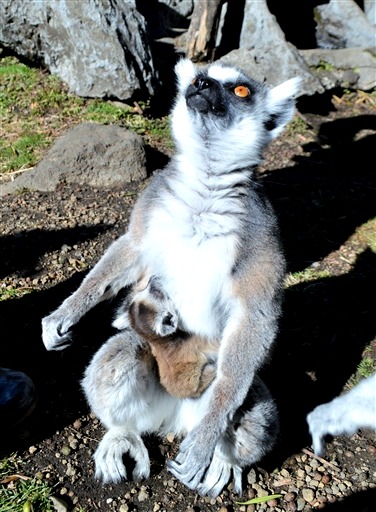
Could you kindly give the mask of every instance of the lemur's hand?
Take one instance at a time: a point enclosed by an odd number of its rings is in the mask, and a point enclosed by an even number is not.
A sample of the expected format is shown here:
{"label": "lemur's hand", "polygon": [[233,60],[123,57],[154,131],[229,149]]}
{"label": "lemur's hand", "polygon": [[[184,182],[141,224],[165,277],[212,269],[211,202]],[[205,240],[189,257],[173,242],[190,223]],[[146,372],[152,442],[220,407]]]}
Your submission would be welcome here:
{"label": "lemur's hand", "polygon": [[216,444],[216,440],[211,427],[205,428],[202,422],[201,424],[191,431],[180,446],[179,452],[175,460],[167,461],[168,470],[177,478],[189,488],[193,490],[197,490],[211,462]]}
{"label": "lemur's hand", "polygon": [[71,344],[71,334],[68,329],[72,326],[66,316],[60,313],[59,309],[42,319],[42,336],[43,342],[47,350],[62,350]]}

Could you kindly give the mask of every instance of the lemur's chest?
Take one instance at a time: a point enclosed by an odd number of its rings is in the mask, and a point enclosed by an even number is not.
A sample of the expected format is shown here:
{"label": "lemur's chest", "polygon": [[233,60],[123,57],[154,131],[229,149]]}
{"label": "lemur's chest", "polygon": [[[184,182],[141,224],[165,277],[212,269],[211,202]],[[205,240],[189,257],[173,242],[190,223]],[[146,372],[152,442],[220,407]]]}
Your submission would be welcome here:
{"label": "lemur's chest", "polygon": [[236,246],[237,238],[234,232],[234,219],[207,207],[205,211],[191,207],[184,203],[172,200],[167,206],[155,208],[151,214],[142,251],[150,272],[161,277],[166,291],[174,302],[187,328],[197,333],[209,336],[218,336],[221,323],[218,318],[223,312],[224,297],[228,297],[231,285],[230,278],[236,255]]}

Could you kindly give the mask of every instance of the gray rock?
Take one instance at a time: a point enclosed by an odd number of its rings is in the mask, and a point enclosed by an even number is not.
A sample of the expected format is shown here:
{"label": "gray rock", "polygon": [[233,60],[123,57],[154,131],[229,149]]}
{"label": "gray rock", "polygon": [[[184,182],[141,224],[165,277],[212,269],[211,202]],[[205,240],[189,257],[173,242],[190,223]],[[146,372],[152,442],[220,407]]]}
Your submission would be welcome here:
{"label": "gray rock", "polygon": [[[277,85],[290,78],[297,76],[301,77],[302,83],[299,93],[310,95],[317,93],[321,93],[325,90],[318,79],[312,73],[300,55],[297,49],[291,43],[287,42],[284,34],[275,18],[268,9],[266,0],[260,0],[256,2],[250,0],[246,0],[245,5],[243,23],[240,36],[240,50],[247,50],[247,54],[236,50],[229,53],[222,59],[226,62],[242,62],[241,66],[245,71],[254,70],[251,74],[264,80],[271,85]],[[247,67],[247,58],[250,63]]]}
{"label": "gray rock", "polygon": [[347,48],[343,49],[322,49],[300,50],[300,53],[310,68],[317,76],[327,90],[337,87],[343,87],[364,90],[371,90],[376,87],[376,49],[370,50],[355,48]]}
{"label": "gray rock", "polygon": [[374,25],[376,24],[376,4],[375,0],[364,0],[363,2],[365,15],[370,23]]}
{"label": "gray rock", "polygon": [[174,11],[180,15],[184,17],[186,17],[192,14],[194,5],[194,0],[159,0],[159,4],[164,4],[170,9]]}
{"label": "gray rock", "polygon": [[[265,0],[257,2],[246,0],[245,7],[245,12],[240,42],[241,48],[230,52],[219,60],[225,64],[238,66],[251,76],[258,80],[274,86],[294,76],[299,76],[303,79],[298,96],[317,94],[336,87],[346,87],[363,90],[370,90],[376,87],[376,50],[358,48],[297,50],[291,43],[287,42],[283,33],[275,18],[269,11]],[[359,9],[363,18],[364,13]],[[342,2],[345,4],[353,2]]]}
{"label": "gray rock", "polygon": [[352,0],[330,0],[329,4],[320,5],[314,8],[314,15],[316,23],[316,38],[318,47],[332,49],[357,47],[366,48],[372,48],[376,47],[376,35],[375,28],[370,22],[362,9]]}
{"label": "gray rock", "polygon": [[1,0],[0,5],[0,44],[29,59],[43,64],[54,74],[58,75],[69,87],[70,91],[80,96],[89,97],[115,97],[122,100],[127,100],[137,93],[153,94],[155,77],[144,18],[135,8],[135,0],[85,0],[87,1],[47,0],[40,2],[27,2],[23,0]]}
{"label": "gray rock", "polygon": [[110,187],[121,186],[132,181],[139,181],[145,179],[147,175],[145,150],[141,136],[116,125],[101,125],[93,123],[84,123],[75,127],[57,139],[43,160],[33,169],[22,174],[13,181],[1,184],[0,195],[4,195],[25,188],[32,190],[53,191],[61,183],[70,183],[85,184],[96,187]]}

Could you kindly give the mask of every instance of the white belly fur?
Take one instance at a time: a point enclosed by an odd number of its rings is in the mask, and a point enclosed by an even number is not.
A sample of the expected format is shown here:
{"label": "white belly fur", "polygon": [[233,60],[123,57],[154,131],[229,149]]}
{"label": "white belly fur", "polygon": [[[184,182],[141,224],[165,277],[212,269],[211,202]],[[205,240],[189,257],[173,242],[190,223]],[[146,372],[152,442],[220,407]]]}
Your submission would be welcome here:
{"label": "white belly fur", "polygon": [[[209,338],[217,338],[220,334],[221,319],[217,318],[221,308],[217,305],[224,302],[228,304],[229,284],[229,277],[234,261],[236,239],[234,235],[203,237],[203,232],[199,234],[192,232],[192,216],[186,215],[173,215],[161,208],[154,211],[149,223],[147,234],[141,249],[145,264],[153,275],[157,275],[161,278],[165,289],[177,308],[186,329]],[[222,297],[227,301],[222,301]]]}

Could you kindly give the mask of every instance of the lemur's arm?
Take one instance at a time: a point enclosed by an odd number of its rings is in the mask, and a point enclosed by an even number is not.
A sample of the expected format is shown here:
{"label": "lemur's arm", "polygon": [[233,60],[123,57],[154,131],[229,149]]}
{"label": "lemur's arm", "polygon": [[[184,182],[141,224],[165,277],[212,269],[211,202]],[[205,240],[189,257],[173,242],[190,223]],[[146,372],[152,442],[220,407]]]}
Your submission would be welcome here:
{"label": "lemur's arm", "polygon": [[70,344],[70,334],[69,329],[74,325],[91,309],[100,302],[116,295],[121,288],[135,282],[140,272],[140,265],[137,253],[133,248],[130,235],[127,233],[112,243],[100,260],[88,274],[78,289],[62,303],[60,307],[42,320],[42,333],[43,341],[47,350],[61,350]]}
{"label": "lemur's arm", "polygon": [[275,337],[279,312],[279,301],[270,286],[270,273],[268,269],[262,269],[262,274],[256,275],[261,269],[251,268],[252,272],[257,272],[247,279],[242,275],[238,283],[234,284],[235,293],[234,304],[222,338],[219,353],[217,377],[209,391],[211,395],[205,414],[200,422],[188,435],[181,445],[179,453],[175,461],[169,461],[168,466],[170,471],[185,484],[192,489],[196,489],[203,477],[211,461],[215,447],[220,437],[225,431],[235,412],[242,404],[252,384],[255,374],[260,368]]}

